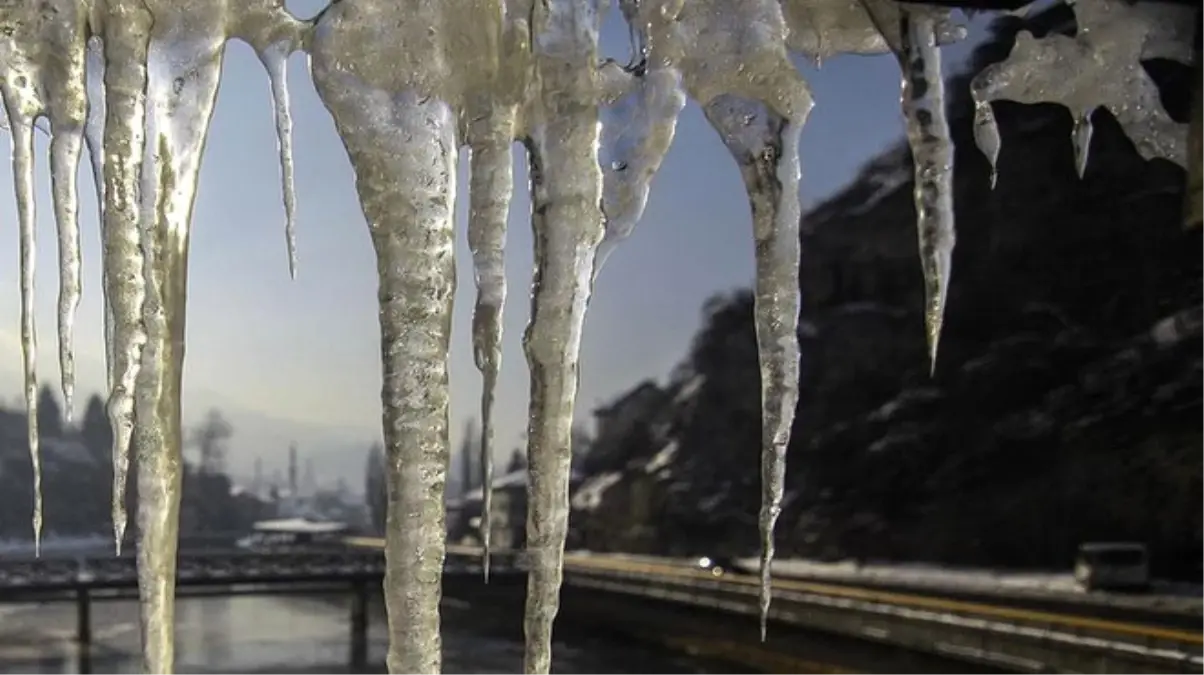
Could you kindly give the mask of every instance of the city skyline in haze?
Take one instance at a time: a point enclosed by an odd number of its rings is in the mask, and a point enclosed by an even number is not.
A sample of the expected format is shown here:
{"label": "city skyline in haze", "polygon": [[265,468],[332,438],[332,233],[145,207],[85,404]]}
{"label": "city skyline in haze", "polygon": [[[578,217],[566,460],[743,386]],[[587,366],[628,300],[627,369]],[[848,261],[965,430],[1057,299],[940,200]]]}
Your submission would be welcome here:
{"label": "city skyline in haze", "polygon": [[[366,449],[380,437],[380,359],[375,260],[346,153],[308,75],[304,54],[289,60],[297,185],[298,278],[289,280],[279,168],[267,76],[249,46],[231,42],[202,169],[192,228],[184,390],[185,423],[194,422],[213,406],[222,410],[234,428],[228,464],[235,475],[250,476],[257,455],[267,468],[285,462],[290,441],[311,457],[322,483],[345,477],[356,490],[362,482]],[[754,272],[749,208],[737,166],[693,102],[682,114],[676,140],[653,183],[647,208],[636,233],[609,258],[598,279],[587,320],[581,354],[577,419],[588,421],[594,408],[647,378],[663,378],[683,357],[700,321],[703,302],[714,294],[750,284]],[[845,185],[870,158],[903,136],[898,66],[893,56],[831,58],[818,69],[797,59],[817,102],[801,137],[803,209]],[[525,162],[516,151],[515,191],[510,210],[506,268],[508,286],[502,368],[496,413],[498,462],[521,444],[526,419],[528,375],[520,339],[528,316],[532,250]],[[101,391],[104,381],[97,209],[87,158],[79,167],[84,292],[76,323],[77,419],[90,393]],[[479,414],[480,378],[472,362],[470,327],[475,290],[465,231],[468,165],[462,152],[458,179],[457,288],[450,359],[452,449],[459,446],[464,421]],[[57,258],[45,135],[37,134],[38,253],[36,305],[39,381],[58,387],[56,332]],[[21,393],[16,217],[10,163],[0,162],[0,206],[11,257],[0,273],[0,380],[6,401]],[[626,27],[613,11],[604,25],[601,52],[625,62],[629,51]],[[957,69],[974,40],[945,49],[945,74]]]}

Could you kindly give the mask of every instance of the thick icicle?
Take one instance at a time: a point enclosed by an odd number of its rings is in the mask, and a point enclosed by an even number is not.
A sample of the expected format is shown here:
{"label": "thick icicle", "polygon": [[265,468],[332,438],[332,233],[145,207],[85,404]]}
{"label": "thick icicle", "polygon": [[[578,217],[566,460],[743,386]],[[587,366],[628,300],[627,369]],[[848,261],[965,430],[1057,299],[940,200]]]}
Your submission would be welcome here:
{"label": "thick icicle", "polygon": [[177,15],[156,15],[154,39],[148,57],[149,126],[153,164],[143,166],[143,206],[149,211],[140,224],[144,297],[140,315],[145,340],[135,388],[135,424],[131,443],[136,454],[138,497],[138,565],[144,672],[170,673],[174,667],[174,604],[182,471],[181,389],[184,355],[187,258],[190,225],[201,159],[218,87],[225,40],[220,22],[195,20],[209,14],[195,5]]}
{"label": "thick icicle", "polygon": [[334,119],[355,171],[357,189],[377,255],[383,371],[382,398],[389,498],[385,552],[386,564],[385,597],[391,637],[387,662],[390,672],[437,673],[442,665],[439,604],[446,543],[444,496],[448,457],[448,348],[455,281],[453,251],[458,122],[483,112],[465,103],[490,90],[507,69],[500,67],[505,13],[501,0],[474,1],[470,21],[455,4],[426,0],[403,4],[391,2],[334,3],[320,16],[311,41],[311,67],[318,93]]}
{"label": "thick icicle", "polygon": [[285,232],[290,276],[295,279],[297,269],[297,249],[295,223],[296,215],[296,203],[292,138],[292,121],[287,84],[287,59],[294,47],[288,42],[279,42],[266,49],[257,53],[269,76],[274,112],[286,223]]}
{"label": "thick icicle", "polygon": [[112,512],[116,547],[120,551],[127,523],[125,502],[130,446],[134,423],[134,394],[142,352],[146,339],[140,316],[144,297],[142,250],[140,244],[140,183],[145,145],[145,93],[147,82],[146,61],[150,42],[151,15],[142,0],[123,0],[110,5],[110,16],[104,25],[104,63],[105,121],[103,131],[103,166],[105,203],[102,210],[103,264],[103,281],[112,318],[110,341],[112,379],[107,408],[114,436]]}
{"label": "thick icicle", "polygon": [[[1,84],[4,104],[12,135],[12,160],[19,226],[20,337],[23,359],[23,389],[26,403],[27,425],[27,437],[33,472],[33,502],[32,525],[36,552],[40,554],[40,543],[43,521],[42,478],[37,417],[38,387],[36,367],[36,331],[34,310],[35,248],[36,222],[33,168],[33,120],[39,111],[33,93],[9,82]],[[30,85],[28,76],[16,78]]]}
{"label": "thick icicle", "polygon": [[578,379],[578,360],[585,314],[591,290],[596,248],[604,232],[600,202],[602,178],[598,161],[598,104],[600,89],[595,70],[598,32],[596,6],[591,0],[564,0],[551,3],[535,3],[533,52],[536,81],[541,85],[530,104],[527,141],[535,254],[531,317],[522,341],[530,372],[530,395],[528,421],[528,505],[526,529],[529,568],[524,623],[525,640],[524,663],[525,673],[550,673],[552,626],[558,611],[565,542],[568,528],[572,422]]}
{"label": "thick icicle", "polygon": [[936,39],[936,19],[931,13],[924,11],[915,12],[905,9],[900,14],[902,43],[898,56],[903,69],[902,103],[914,165],[914,193],[920,254],[925,284],[925,324],[931,371],[935,370],[939,342],[946,302],[955,236],[953,193],[953,145],[945,109],[946,103],[939,50]]}
{"label": "thick icicle", "polygon": [[491,556],[493,462],[493,407],[501,356],[502,316],[506,293],[504,252],[509,205],[513,187],[511,147],[514,136],[515,108],[499,105],[469,128],[469,141],[471,149],[470,210],[468,226],[468,241],[472,253],[477,294],[472,325],[475,364],[482,376],[480,458],[482,469],[482,511],[481,526],[484,578],[488,582]]}

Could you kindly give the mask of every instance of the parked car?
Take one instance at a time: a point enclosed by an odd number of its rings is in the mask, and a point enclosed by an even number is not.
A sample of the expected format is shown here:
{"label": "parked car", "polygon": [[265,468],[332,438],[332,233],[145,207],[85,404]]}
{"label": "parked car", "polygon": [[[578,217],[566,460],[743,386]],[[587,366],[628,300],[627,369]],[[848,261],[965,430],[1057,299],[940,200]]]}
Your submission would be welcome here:
{"label": "parked car", "polygon": [[1148,548],[1144,544],[1131,542],[1119,542],[1109,543],[1093,542],[1080,545],[1075,563],[1074,574],[1076,582],[1086,591],[1101,590],[1146,590],[1150,583]]}

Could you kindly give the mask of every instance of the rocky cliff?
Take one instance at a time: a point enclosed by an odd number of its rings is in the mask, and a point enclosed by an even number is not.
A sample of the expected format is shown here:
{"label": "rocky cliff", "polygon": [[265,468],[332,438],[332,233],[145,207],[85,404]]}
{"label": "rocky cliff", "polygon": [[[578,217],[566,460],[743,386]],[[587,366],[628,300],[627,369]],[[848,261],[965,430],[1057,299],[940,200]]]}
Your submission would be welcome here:
{"label": "rocky cliff", "polygon": [[[788,495],[778,534],[783,555],[901,559],[954,563],[1065,568],[1078,542],[1097,539],[1149,541],[1163,573],[1199,578],[1201,554],[1201,234],[1182,228],[1183,173],[1172,165],[1141,160],[1109,114],[1098,110],[1087,174],[1079,180],[1073,162],[1070,115],[1061,107],[996,104],[1004,141],[996,189],[973,142],[966,76],[952,80],[958,236],[950,298],[937,372],[930,378],[925,353],[909,152],[901,142],[870,162],[848,187],[804,216],[802,392],[789,458]],[[601,416],[588,478],[574,496],[576,544],[598,549],[633,549],[659,553],[744,552],[754,548],[759,497],[759,380],[749,293],[740,291],[710,301],[689,352],[666,384],[644,383]],[[1188,74],[1166,63],[1150,63],[1171,115],[1186,119]],[[997,39],[981,47],[973,60],[978,67],[1005,56],[1021,20],[1010,18],[996,25]]]}

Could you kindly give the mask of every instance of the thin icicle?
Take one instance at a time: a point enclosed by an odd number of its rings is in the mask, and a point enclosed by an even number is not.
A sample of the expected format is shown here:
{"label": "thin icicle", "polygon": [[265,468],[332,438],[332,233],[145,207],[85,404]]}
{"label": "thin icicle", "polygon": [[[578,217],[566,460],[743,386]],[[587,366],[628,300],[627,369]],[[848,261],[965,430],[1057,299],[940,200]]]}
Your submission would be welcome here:
{"label": "thin icicle", "polygon": [[762,502],[759,518],[761,539],[760,598],[761,639],[765,639],[771,596],[771,572],[774,553],[774,531],[783,498],[787,451],[799,394],[799,346],[798,342],[800,231],[799,183],[800,179],[799,138],[809,107],[799,110],[794,124],[764,104],[733,96],[720,96],[703,108],[709,122],[718,130],[739,165],[751,206],[756,258],[755,319],[761,374],[762,422],[761,478]]}
{"label": "thin icicle", "polygon": [[87,114],[86,63],[86,14],[77,4],[74,14],[59,15],[62,23],[52,30],[50,40],[53,49],[59,52],[58,57],[45,66],[44,75],[51,134],[50,156],[53,201],[58,243],[59,271],[59,292],[57,314],[58,350],[65,419],[69,423],[73,420],[74,406],[75,364],[73,343],[75,318],[81,294],[81,278],[78,183],[78,171]]}
{"label": "thin icicle", "polygon": [[20,324],[20,337],[23,359],[23,389],[26,403],[27,425],[27,437],[33,473],[33,502],[32,525],[36,554],[40,554],[40,544],[43,521],[42,473],[41,468],[37,414],[38,387],[36,365],[36,330],[34,308],[34,291],[36,248],[36,214],[33,169],[33,116],[37,113],[29,91],[15,90],[10,84],[4,84],[2,94],[12,136],[12,160],[19,226]]}
{"label": "thin icicle", "polygon": [[472,327],[475,364],[482,376],[480,458],[483,473],[481,530],[483,553],[483,577],[488,582],[491,558],[493,454],[493,408],[501,357],[502,318],[506,292],[504,253],[509,205],[513,187],[511,146],[513,142],[515,111],[513,107],[498,105],[468,131],[471,149],[470,210],[468,225],[468,241],[472,253],[477,294]]}
{"label": "thin icicle", "polygon": [[914,194],[920,255],[925,285],[925,324],[931,371],[935,371],[938,348],[946,303],[955,237],[953,194],[953,148],[947,116],[940,56],[936,38],[936,19],[930,12],[905,10],[900,13],[902,43],[898,56],[903,69],[902,103],[914,165]]}
{"label": "thin icicle", "polygon": [[72,420],[75,371],[73,340],[75,314],[79,303],[81,291],[80,236],[78,218],[78,192],[76,180],[82,147],[82,131],[76,124],[56,124],[51,144],[51,160],[54,204],[57,229],[59,262],[58,347],[65,415],[67,422]]}
{"label": "thin icicle", "polygon": [[[113,432],[113,491],[111,504],[117,550],[120,554],[127,523],[125,498],[131,440],[134,424],[134,392],[146,334],[140,318],[144,296],[142,251],[140,245],[140,183],[145,143],[145,92],[147,85],[146,62],[150,38],[151,16],[141,0],[124,0],[120,5],[122,19],[105,22],[104,59],[105,122],[103,132],[103,166],[105,203],[102,212],[104,282],[112,316],[110,339],[112,382],[106,406]],[[148,672],[170,672],[156,667],[148,666]]]}
{"label": "thin icicle", "polygon": [[282,41],[274,44],[267,49],[257,53],[269,76],[272,96],[282,184],[283,200],[286,221],[285,232],[290,276],[295,280],[297,271],[296,214],[296,202],[292,137],[292,121],[287,83],[287,57],[293,50],[292,42]]}
{"label": "thin icicle", "polygon": [[[104,60],[102,42],[98,37],[88,41],[86,49],[86,121],[84,127],[84,135],[90,161],[97,200],[102,243],[107,240],[104,234],[105,187],[103,135],[106,116],[104,85]],[[102,283],[101,288],[106,388],[110,391],[117,385],[114,364],[113,317],[107,285]],[[120,540],[115,547],[120,551]]]}
{"label": "thin icicle", "polygon": [[668,13],[653,4],[640,3],[640,22],[649,30],[649,62],[680,66],[685,90],[703,105],[704,112],[740,166],[752,211],[757,260],[756,315],[762,390],[762,504],[758,521],[762,543],[759,598],[761,631],[764,640],[772,594],[773,534],[784,490],[785,460],[798,394],[799,229],[800,225],[798,137],[813,105],[809,89],[791,61],[787,50],[788,24],[781,5],[771,0],[701,0],[703,6],[681,13],[682,2],[670,3]]}

